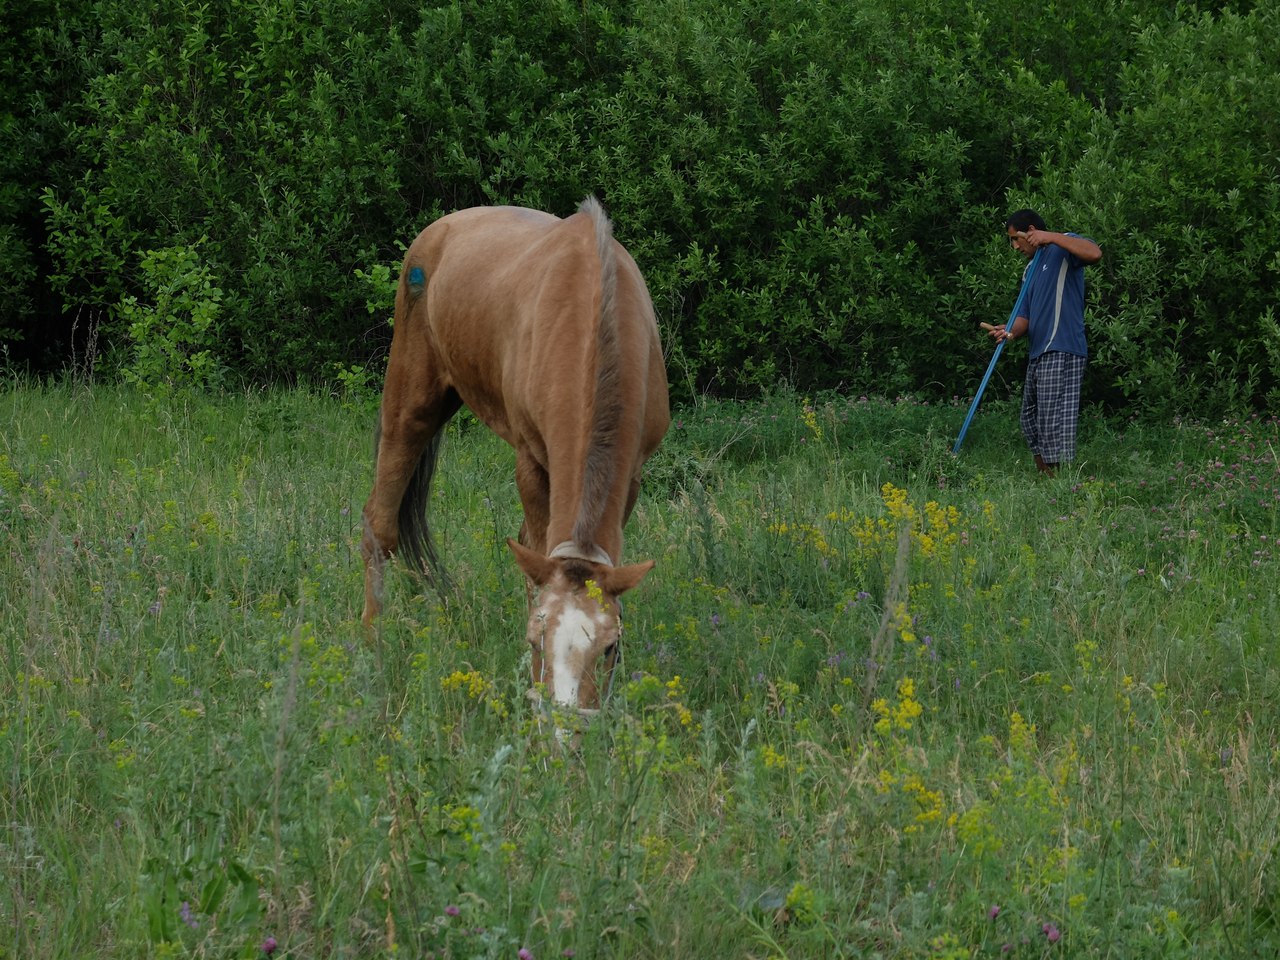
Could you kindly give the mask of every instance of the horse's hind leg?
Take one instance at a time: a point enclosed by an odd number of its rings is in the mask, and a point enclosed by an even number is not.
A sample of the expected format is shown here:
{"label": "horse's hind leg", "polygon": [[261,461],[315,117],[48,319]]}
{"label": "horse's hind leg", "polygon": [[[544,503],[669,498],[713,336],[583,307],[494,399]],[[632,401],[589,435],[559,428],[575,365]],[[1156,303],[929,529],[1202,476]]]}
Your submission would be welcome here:
{"label": "horse's hind leg", "polygon": [[383,395],[374,485],[363,511],[362,552],[365,564],[365,600],[362,620],[369,627],[381,611],[383,578],[386,560],[399,546],[398,516],[405,493],[429,444],[458,406],[456,396],[438,382],[428,351],[424,345],[393,344]]}

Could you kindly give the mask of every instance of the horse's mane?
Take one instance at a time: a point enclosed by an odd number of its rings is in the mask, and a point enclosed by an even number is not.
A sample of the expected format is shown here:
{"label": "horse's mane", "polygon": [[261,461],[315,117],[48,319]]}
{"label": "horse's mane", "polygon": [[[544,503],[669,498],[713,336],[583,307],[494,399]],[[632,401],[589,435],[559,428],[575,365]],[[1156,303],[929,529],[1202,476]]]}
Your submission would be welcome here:
{"label": "horse's mane", "polygon": [[614,481],[617,459],[615,455],[621,419],[622,403],[619,393],[619,355],[616,314],[617,268],[610,220],[595,197],[588,196],[577,211],[590,217],[595,235],[600,271],[600,297],[597,321],[597,354],[593,425],[584,470],[582,499],[571,537],[582,550],[590,549],[596,543],[596,531]]}

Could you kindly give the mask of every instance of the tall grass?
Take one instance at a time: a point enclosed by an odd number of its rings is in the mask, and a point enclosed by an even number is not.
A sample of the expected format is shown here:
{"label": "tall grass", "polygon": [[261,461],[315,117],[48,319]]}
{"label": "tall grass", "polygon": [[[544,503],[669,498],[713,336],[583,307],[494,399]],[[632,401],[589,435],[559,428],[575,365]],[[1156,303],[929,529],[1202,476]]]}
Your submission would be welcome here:
{"label": "tall grass", "polygon": [[1277,421],[1143,425],[1088,420],[1079,465],[1048,482],[1033,476],[1008,405],[985,407],[959,459],[949,453],[963,407],[779,395],[753,404],[702,403],[679,410],[629,529],[628,555],[660,564],[628,604],[624,678],[575,753],[562,753],[543,734],[527,700],[523,589],[502,540],[520,525],[510,453],[473,421],[451,426],[432,515],[458,589],[445,603],[393,567],[379,641],[366,646],[360,628],[359,511],[371,477],[371,418],[361,405],[303,392],[249,394],[159,408],[127,391],[11,384],[0,401],[0,754],[4,759],[0,804],[0,957],[627,957],[1271,956],[1277,950],[1280,688],[1277,618],[1280,475]]}

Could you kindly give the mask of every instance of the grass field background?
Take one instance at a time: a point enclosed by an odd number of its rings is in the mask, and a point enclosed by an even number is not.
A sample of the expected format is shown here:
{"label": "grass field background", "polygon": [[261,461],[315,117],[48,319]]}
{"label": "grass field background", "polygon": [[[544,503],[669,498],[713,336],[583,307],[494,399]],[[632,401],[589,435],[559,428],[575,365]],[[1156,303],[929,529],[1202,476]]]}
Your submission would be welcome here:
{"label": "grass field background", "polygon": [[1280,428],[1274,418],[1138,425],[1086,416],[1079,462],[1050,481],[1035,477],[1007,402],[984,406],[958,459],[949,452],[965,408],[860,398],[809,399],[784,393],[753,403],[705,402],[679,409],[628,529],[628,559],[656,558],[659,566],[628,599],[624,667],[605,714],[565,753],[544,734],[525,694],[524,589],[503,541],[520,527],[510,451],[465,417],[450,427],[431,515],[457,591],[446,604],[392,565],[381,635],[367,645],[360,628],[359,512],[373,474],[371,398],[282,391],[155,403],[130,390],[14,383],[0,399],[0,918],[0,958],[731,957],[1269,957],[1279,952],[1280,562]]}

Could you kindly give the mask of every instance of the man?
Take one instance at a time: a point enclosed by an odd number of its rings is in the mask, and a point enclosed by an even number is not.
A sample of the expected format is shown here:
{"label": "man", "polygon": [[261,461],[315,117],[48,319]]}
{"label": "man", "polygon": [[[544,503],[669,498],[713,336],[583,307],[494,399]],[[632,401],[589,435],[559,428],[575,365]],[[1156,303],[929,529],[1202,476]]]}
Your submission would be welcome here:
{"label": "man", "polygon": [[993,326],[989,334],[999,342],[1030,336],[1030,350],[1020,418],[1021,427],[1039,470],[1051,477],[1060,463],[1074,459],[1080,402],[1080,389],[1088,358],[1084,324],[1085,283],[1083,266],[1099,262],[1103,252],[1093,240],[1071,233],[1051,233],[1035,210],[1025,209],[1011,214],[1005,225],[1010,244],[1028,260],[1041,251],[1036,271],[1013,324]]}

